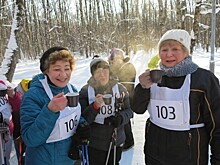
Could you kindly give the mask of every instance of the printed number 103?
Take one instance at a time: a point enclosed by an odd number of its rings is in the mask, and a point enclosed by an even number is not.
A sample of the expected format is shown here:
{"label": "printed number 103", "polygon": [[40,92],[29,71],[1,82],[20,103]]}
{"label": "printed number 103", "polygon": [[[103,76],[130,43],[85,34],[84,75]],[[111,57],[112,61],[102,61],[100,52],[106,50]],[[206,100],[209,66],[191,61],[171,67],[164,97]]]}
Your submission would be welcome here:
{"label": "printed number 103", "polygon": [[164,106],[158,107],[160,106],[156,106],[157,110],[158,119],[159,118],[167,119],[174,120],[176,118],[175,109],[174,107],[170,106],[168,107]]}

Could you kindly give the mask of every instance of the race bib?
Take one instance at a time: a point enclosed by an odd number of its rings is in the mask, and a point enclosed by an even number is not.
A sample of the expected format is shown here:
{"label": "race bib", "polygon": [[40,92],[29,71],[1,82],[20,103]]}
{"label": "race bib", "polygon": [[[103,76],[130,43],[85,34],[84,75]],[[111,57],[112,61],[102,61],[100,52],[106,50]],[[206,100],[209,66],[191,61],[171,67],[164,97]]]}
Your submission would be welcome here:
{"label": "race bib", "polygon": [[184,116],[183,102],[181,101],[171,101],[155,100],[151,99],[150,110],[151,117],[152,121],[153,121],[162,125],[169,125],[174,126],[179,125],[179,126],[184,124]]}
{"label": "race bib", "polygon": [[112,104],[108,105],[105,105],[105,104],[100,107],[100,110],[95,119],[95,122],[100,124],[104,124],[104,119],[115,114],[114,109],[114,105],[112,101]]}
{"label": "race bib", "polygon": [[59,119],[59,125],[60,135],[61,139],[67,138],[71,136],[72,136],[76,129],[79,121],[78,122],[78,117],[76,113],[74,111],[74,113],[63,118]]}
{"label": "race bib", "polygon": [[0,97],[0,111],[3,115],[4,120],[5,118],[10,119],[11,115],[11,106],[8,101],[7,97],[3,96],[5,97]]}

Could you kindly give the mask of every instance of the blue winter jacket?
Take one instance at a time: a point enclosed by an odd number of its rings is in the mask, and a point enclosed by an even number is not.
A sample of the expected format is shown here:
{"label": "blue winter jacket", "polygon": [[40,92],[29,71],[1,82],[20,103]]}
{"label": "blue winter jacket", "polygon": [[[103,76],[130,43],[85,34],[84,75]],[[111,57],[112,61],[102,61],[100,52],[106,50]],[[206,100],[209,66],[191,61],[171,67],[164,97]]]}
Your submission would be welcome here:
{"label": "blue winter jacket", "polygon": [[[71,137],[67,139],[57,142],[45,143],[53,129],[57,119],[58,119],[60,112],[54,113],[48,109],[48,104],[50,100],[43,87],[39,80],[44,78],[44,74],[39,74],[33,78],[30,89],[25,93],[22,99],[21,107],[20,112],[21,128],[21,132],[22,138],[27,147],[25,155],[25,164],[28,165],[73,165],[75,161],[68,157],[68,152],[71,146]],[[61,92],[68,93],[68,88],[67,86],[63,88],[57,87],[48,82],[49,86],[54,96]],[[72,85],[73,91],[77,91]]]}

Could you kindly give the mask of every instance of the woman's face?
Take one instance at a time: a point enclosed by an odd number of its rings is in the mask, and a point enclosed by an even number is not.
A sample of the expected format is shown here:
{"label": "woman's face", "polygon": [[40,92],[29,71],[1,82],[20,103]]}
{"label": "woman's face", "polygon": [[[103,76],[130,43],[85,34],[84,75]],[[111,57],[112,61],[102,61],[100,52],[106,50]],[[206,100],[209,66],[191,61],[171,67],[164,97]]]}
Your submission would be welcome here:
{"label": "woman's face", "polygon": [[48,72],[46,73],[48,76],[51,82],[55,85],[59,87],[65,87],[69,81],[71,76],[72,71],[71,70],[70,63],[68,62],[63,61],[59,60],[58,62],[57,60],[55,64],[51,64],[49,67]]}
{"label": "woman's face", "polygon": [[159,54],[161,61],[162,64],[167,67],[172,67],[176,65],[186,58],[188,55],[187,51],[183,48],[182,43],[181,45],[178,41],[170,40],[166,40],[168,41],[164,41],[161,46],[159,52]]}
{"label": "woman's face", "polygon": [[110,76],[109,69],[101,68],[97,68],[99,69],[96,69],[93,76],[95,80],[99,82],[101,86],[102,85],[103,86],[107,84],[109,80],[109,74]]}

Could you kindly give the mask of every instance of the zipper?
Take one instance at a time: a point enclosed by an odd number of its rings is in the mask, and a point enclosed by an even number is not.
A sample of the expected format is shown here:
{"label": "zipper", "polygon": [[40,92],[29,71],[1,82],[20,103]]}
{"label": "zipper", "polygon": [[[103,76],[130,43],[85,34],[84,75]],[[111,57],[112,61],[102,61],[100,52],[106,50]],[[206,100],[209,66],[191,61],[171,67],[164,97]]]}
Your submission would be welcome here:
{"label": "zipper", "polygon": [[187,144],[189,148],[190,159],[191,161],[191,143],[192,137],[191,133],[188,133],[188,139]]}

